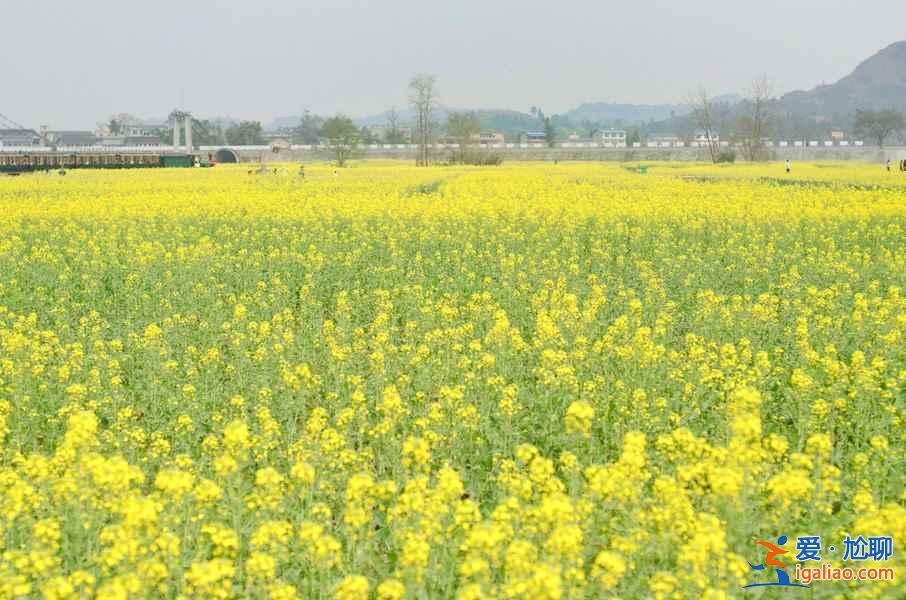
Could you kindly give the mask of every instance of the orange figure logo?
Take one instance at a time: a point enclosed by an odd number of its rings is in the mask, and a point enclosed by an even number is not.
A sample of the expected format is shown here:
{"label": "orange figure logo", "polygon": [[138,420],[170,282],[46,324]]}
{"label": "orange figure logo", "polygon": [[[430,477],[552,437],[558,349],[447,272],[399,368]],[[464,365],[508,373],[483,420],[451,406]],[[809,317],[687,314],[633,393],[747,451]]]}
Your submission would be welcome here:
{"label": "orange figure logo", "polygon": [[743,586],[743,588],[776,586],[787,587],[808,587],[810,586],[791,582],[789,577],[784,569],[788,566],[775,558],[778,556],[789,552],[780,547],[787,542],[787,537],[782,535],[778,537],[776,545],[766,541],[757,541],[756,544],[765,547],[767,551],[764,563],[756,565],[748,562],[750,568],[754,571],[763,571],[768,567],[774,567],[777,579],[777,582],[759,583],[753,583]]}
{"label": "orange figure logo", "polygon": [[772,566],[781,568],[785,568],[787,566],[780,561],[775,559],[776,556],[788,553],[789,552],[769,542],[763,541],[757,541],[756,544],[761,545],[768,549],[764,563],[765,566]]}

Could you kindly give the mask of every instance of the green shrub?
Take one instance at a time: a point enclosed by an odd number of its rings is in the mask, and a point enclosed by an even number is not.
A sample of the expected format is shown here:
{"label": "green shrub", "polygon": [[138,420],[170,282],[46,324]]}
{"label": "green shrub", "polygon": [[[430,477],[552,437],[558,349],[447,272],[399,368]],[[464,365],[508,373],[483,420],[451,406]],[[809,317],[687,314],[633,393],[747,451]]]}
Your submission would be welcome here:
{"label": "green shrub", "polygon": [[478,150],[467,150],[462,153],[456,151],[450,157],[450,164],[460,164],[482,166],[496,166],[503,163],[503,157],[501,153],[489,152]]}
{"label": "green shrub", "polygon": [[736,157],[735,151],[731,150],[724,150],[719,153],[716,158],[716,163],[735,163]]}

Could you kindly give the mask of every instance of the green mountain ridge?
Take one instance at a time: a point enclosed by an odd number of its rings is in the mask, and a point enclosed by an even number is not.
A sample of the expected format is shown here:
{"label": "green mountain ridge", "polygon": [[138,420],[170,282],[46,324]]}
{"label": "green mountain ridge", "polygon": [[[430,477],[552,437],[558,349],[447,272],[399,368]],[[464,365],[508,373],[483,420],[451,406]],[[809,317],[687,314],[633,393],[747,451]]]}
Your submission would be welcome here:
{"label": "green mountain ridge", "polygon": [[[816,135],[829,125],[848,127],[856,110],[893,108],[906,114],[906,40],[887,46],[857,65],[851,73],[834,83],[787,93],[778,98],[777,105],[790,118],[777,134],[798,137]],[[640,104],[601,102],[587,102],[569,110],[552,116],[556,127],[560,132],[579,128],[590,130],[595,127],[612,126],[627,128],[641,127],[651,131],[676,133],[688,119],[689,106],[682,104]],[[522,131],[543,129],[543,121],[536,115],[512,109],[463,109],[438,106],[434,118],[440,124],[444,123],[449,112],[471,112],[477,115],[482,128],[500,131],[514,141]],[[725,106],[729,116],[736,116],[742,97],[733,93],[714,97],[715,103]],[[387,116],[385,112],[354,119],[360,127],[385,124]],[[299,117],[286,116],[265,125],[265,130],[290,128],[299,122]],[[409,124],[415,118],[410,108],[402,107],[397,114],[401,125]]]}
{"label": "green mountain ridge", "polygon": [[827,116],[849,114],[859,109],[878,109],[893,108],[906,113],[906,41],[900,41],[886,47],[862,62],[848,75],[833,84],[823,85],[808,91],[796,91],[783,95],[780,100],[783,107],[790,113]]}

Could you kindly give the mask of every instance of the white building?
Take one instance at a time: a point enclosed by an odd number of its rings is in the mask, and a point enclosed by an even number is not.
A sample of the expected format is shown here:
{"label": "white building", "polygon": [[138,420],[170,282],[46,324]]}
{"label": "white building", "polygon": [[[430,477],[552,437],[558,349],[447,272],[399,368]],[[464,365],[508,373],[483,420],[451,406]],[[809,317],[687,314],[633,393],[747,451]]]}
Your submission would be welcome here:
{"label": "white building", "polygon": [[603,144],[606,145],[610,144],[614,146],[625,146],[627,139],[627,134],[625,130],[611,129],[607,129],[599,132],[597,136],[598,141]]}
{"label": "white building", "polygon": [[535,145],[542,145],[547,143],[547,134],[543,131],[527,131],[520,134],[520,144]]}
{"label": "white building", "polygon": [[[704,131],[696,131],[693,137],[692,141],[699,145],[709,145],[709,138],[708,134]],[[718,134],[712,132],[710,135],[711,142],[715,144],[719,144],[720,138]]]}
{"label": "white building", "polygon": [[673,147],[678,145],[678,143],[682,141],[678,136],[672,135],[656,135],[648,137],[648,147]]}
{"label": "white building", "polygon": [[477,134],[473,134],[470,138],[476,141],[481,145],[491,145],[502,144],[506,141],[503,133],[494,131],[484,131]]}

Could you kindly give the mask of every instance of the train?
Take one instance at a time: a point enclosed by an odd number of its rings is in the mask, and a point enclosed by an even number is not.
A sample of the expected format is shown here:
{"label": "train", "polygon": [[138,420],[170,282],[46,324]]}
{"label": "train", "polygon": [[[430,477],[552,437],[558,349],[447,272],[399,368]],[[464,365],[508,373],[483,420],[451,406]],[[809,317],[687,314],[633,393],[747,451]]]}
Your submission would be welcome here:
{"label": "train", "polygon": [[16,175],[36,171],[82,168],[107,169],[211,166],[210,161],[203,160],[197,154],[147,151],[26,151],[4,152],[0,148],[0,174]]}

